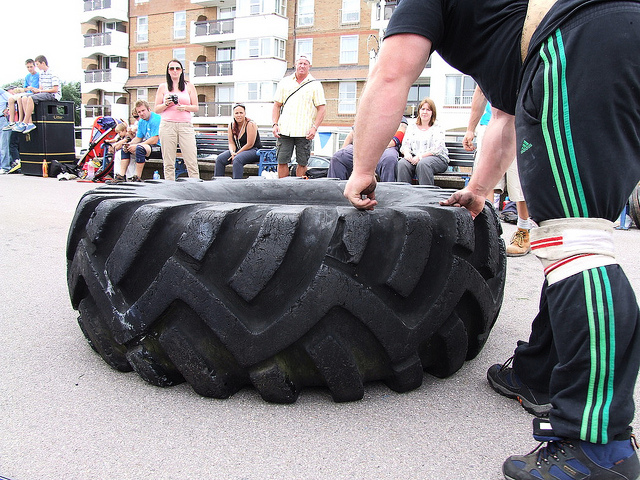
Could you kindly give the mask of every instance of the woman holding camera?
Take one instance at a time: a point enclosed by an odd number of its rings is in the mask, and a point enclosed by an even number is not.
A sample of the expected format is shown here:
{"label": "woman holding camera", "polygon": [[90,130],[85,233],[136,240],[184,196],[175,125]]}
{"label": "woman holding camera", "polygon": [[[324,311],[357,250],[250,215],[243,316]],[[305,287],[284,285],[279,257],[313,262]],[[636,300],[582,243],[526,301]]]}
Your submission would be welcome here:
{"label": "woman holding camera", "polygon": [[192,112],[198,111],[197,93],[192,83],[185,81],[183,66],[179,60],[173,59],[168,63],[166,73],[166,83],[161,84],[157,91],[155,102],[155,112],[161,115],[161,122],[159,132],[164,168],[164,178],[168,180],[175,180],[175,163],[178,143],[190,178],[199,178],[195,133],[192,122]]}

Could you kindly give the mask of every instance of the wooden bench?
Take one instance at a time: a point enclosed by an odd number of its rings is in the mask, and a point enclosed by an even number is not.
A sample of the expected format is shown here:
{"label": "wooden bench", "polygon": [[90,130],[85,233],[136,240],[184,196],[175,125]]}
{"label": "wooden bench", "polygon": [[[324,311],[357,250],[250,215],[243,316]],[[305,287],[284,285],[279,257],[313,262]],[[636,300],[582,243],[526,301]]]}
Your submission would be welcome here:
{"label": "wooden bench", "polygon": [[[435,175],[434,182],[437,187],[458,189],[463,188],[469,181],[474,164],[475,152],[465,151],[460,141],[447,141],[446,143],[449,153],[449,169],[445,172]],[[197,131],[196,136],[197,154],[201,179],[208,180],[214,176],[215,162],[218,155],[228,149],[228,141],[226,129],[213,129],[209,131]],[[276,139],[268,129],[260,129],[262,148],[261,160],[266,159],[272,159],[275,155],[266,153],[276,146]],[[163,169],[162,160],[148,159],[143,174],[143,179],[152,178],[155,169],[162,173]],[[247,164],[244,169],[244,178],[260,175],[264,162],[262,166],[258,164]],[[225,169],[225,175],[230,177],[232,173],[232,165],[227,165]]]}
{"label": "wooden bench", "polygon": [[448,171],[435,175],[434,180],[435,184],[443,188],[452,188],[457,189],[464,188],[468,182],[471,176],[475,159],[475,152],[470,152],[464,149],[461,142],[452,142],[448,141],[446,144],[449,154],[449,166]]}
{"label": "wooden bench", "polygon": [[[219,130],[215,131],[204,131],[196,133],[196,141],[198,164],[201,178],[205,180],[211,179],[214,175],[216,158],[221,153],[229,149],[228,140],[226,129],[223,131]],[[162,160],[148,159],[143,174],[143,179],[147,179],[152,178],[154,171],[163,172],[163,166]],[[262,146],[267,149],[275,148],[276,143],[276,139],[270,130],[265,130],[259,129]],[[244,169],[244,174],[245,178],[252,176],[258,175],[258,164],[247,164]],[[225,171],[226,176],[232,176],[232,164],[226,166]],[[180,158],[180,152],[178,152],[178,158]],[[183,175],[186,176],[186,170]]]}

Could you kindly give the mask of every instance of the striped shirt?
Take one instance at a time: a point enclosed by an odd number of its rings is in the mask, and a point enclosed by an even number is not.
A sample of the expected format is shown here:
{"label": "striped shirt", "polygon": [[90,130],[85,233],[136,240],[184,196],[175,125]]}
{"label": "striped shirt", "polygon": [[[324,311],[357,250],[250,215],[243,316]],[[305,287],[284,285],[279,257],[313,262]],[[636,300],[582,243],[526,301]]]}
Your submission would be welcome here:
{"label": "striped shirt", "polygon": [[61,88],[61,84],[58,76],[53,73],[50,68],[45,71],[39,71],[40,87],[38,87],[42,90],[47,90],[51,89],[56,85],[59,87],[57,92],[53,93],[53,94],[58,102],[61,98],[62,93]]}
{"label": "striped shirt", "polygon": [[[317,107],[326,104],[323,88],[321,82],[315,81],[309,85],[306,84],[315,79],[309,74],[301,84],[297,83],[295,73],[282,79],[279,83],[275,94],[274,101],[282,104],[286,103],[283,108],[279,120],[279,130],[282,135],[293,137],[305,137],[310,128],[313,126],[317,112]],[[302,85],[306,85],[299,90],[294,94],[293,93],[298,89]],[[285,100],[292,94],[293,94],[288,100]]]}

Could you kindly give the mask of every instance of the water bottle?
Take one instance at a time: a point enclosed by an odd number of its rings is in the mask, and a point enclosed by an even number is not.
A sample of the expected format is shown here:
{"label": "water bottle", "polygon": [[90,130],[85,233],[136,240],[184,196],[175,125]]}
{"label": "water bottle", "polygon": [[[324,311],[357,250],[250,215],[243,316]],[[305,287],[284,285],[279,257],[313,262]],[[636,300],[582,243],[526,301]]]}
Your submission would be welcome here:
{"label": "water bottle", "polygon": [[160,179],[160,175],[157,169],[156,171],[154,171],[153,175],[153,179],[156,180]]}
{"label": "water bottle", "polygon": [[87,169],[87,174],[86,179],[91,180],[93,180],[95,176],[95,165],[93,161],[89,161]]}

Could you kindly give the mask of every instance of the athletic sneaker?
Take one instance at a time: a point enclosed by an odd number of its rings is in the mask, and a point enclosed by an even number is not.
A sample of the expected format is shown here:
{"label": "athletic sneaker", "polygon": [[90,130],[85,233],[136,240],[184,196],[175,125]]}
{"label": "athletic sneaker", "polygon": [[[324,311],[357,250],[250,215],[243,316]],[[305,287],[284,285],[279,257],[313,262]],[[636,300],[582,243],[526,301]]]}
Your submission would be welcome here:
{"label": "athletic sneaker", "polygon": [[12,129],[13,131],[18,132],[22,132],[25,130],[26,126],[27,125],[21,122],[20,123],[16,123]]}
{"label": "athletic sneaker", "polygon": [[107,184],[116,184],[126,182],[126,178],[123,176],[119,174],[116,174],[114,178],[105,182]]}
{"label": "athletic sneaker", "polygon": [[554,441],[543,442],[530,453],[522,456],[511,456],[503,463],[503,473],[506,480],[538,480],[542,479],[561,480],[636,480],[640,474],[640,463],[636,452],[635,441],[629,440],[612,441],[607,444],[595,444],[579,441],[560,440]]}
{"label": "athletic sneaker", "polygon": [[0,175],[8,174],[8,170],[6,170],[2,168],[0,168]]}
{"label": "athletic sneaker", "polygon": [[26,134],[36,129],[37,127],[32,123],[30,123],[26,125],[22,133]]}
{"label": "athletic sneaker", "polygon": [[10,122],[1,129],[4,131],[8,131],[13,129],[13,127],[17,124],[14,122]]}
{"label": "athletic sneaker", "polygon": [[522,382],[510,366],[513,360],[513,356],[502,365],[496,364],[490,367],[487,372],[487,379],[491,387],[498,393],[509,398],[517,399],[526,411],[538,417],[547,417],[552,406],[549,400],[549,395],[544,393],[534,391],[522,383]]}

